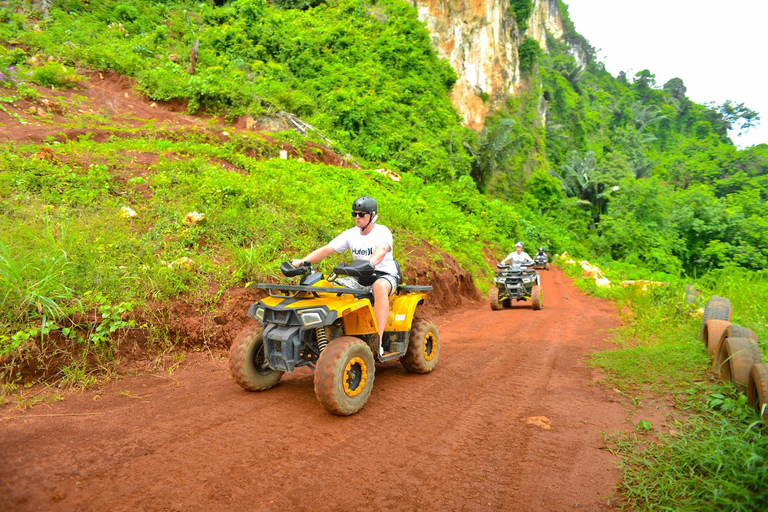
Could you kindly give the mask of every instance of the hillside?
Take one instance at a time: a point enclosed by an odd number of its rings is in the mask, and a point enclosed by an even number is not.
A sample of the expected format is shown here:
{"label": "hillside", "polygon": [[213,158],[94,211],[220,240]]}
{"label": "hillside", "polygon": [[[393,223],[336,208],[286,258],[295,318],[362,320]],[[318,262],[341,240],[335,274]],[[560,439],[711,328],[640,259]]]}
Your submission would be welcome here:
{"label": "hillside", "polygon": [[[766,353],[768,273],[768,145],[737,151],[726,135],[730,126],[760,121],[744,104],[699,105],[687,98],[683,76],[658,85],[650,69],[632,76],[608,74],[560,0],[525,0],[480,4],[458,0],[215,0],[9,1],[0,5],[0,401],[5,483],[14,508],[246,508],[283,509],[297,503],[284,477],[299,475],[302,498],[294,508],[345,508],[349,496],[371,508],[541,509],[630,507],[765,510],[768,440],[747,396],[721,382],[700,339],[700,307],[710,295],[731,303],[726,320],[751,337],[755,359]],[[227,377],[227,349],[246,324],[246,308],[263,294],[253,284],[283,280],[279,263],[308,253],[351,225],[350,204],[363,193],[377,198],[381,223],[391,228],[406,283],[434,286],[418,313],[436,319],[444,349],[436,371],[419,377],[387,361],[369,368],[377,384],[367,408],[351,418],[332,418],[314,401],[311,369],[303,366],[268,393],[246,394]],[[519,241],[576,258],[542,273],[545,309],[532,311],[525,302],[494,312],[488,306],[494,266]],[[335,256],[318,265],[326,272],[345,257]],[[359,475],[354,494],[349,490],[349,475]],[[309,343],[318,342],[321,331],[309,330]],[[654,285],[620,282],[652,278]],[[619,482],[614,454],[622,456]]]}
{"label": "hillside", "polygon": [[[459,208],[439,199],[451,189],[423,186],[418,179],[405,176],[399,183],[373,171],[346,166],[341,156],[292,132],[255,132],[213,117],[196,117],[174,112],[172,106],[137,97],[130,79],[111,73],[93,72],[65,91],[33,86],[35,97],[5,102],[2,122],[16,124],[2,153],[4,170],[1,176],[7,214],[3,219],[3,285],[8,287],[4,307],[4,357],[42,378],[62,371],[71,383],[89,382],[92,370],[122,361],[121,339],[131,360],[165,350],[178,342],[189,348],[226,348],[242,327],[248,305],[262,293],[243,287],[260,280],[275,280],[278,263],[329,239],[345,226],[346,213],[353,198],[364,192],[378,196],[383,217],[394,230],[406,281],[433,284],[432,309],[448,310],[481,296],[473,281],[488,270],[482,252],[486,244],[466,244],[467,231],[479,232],[480,219],[452,223],[452,230],[432,230],[458,214]],[[407,187],[418,200],[413,211],[387,211]],[[207,219],[199,225],[184,223],[188,212],[202,212]],[[445,244],[476,273],[470,275],[439,244]],[[42,328],[55,344],[38,346],[33,341]],[[431,209],[426,200],[432,197],[444,204]],[[111,340],[107,335],[115,329],[123,335]],[[136,216],[126,217],[123,208],[129,208]]]}

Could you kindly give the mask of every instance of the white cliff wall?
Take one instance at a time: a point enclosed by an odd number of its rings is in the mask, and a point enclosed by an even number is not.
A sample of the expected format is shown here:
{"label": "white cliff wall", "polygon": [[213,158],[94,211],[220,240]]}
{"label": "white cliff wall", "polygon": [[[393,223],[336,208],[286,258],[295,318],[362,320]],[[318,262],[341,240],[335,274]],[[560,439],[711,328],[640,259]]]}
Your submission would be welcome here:
{"label": "white cliff wall", "polygon": [[[520,32],[509,6],[509,0],[411,0],[432,35],[432,42],[440,57],[448,60],[458,74],[458,80],[452,93],[452,101],[463,118],[466,126],[478,131],[482,129],[486,115],[502,105],[508,96],[515,93],[520,84],[518,49],[525,36],[535,38],[546,52],[546,31],[559,38],[562,34],[562,26],[556,0],[534,0],[534,8],[525,31]],[[486,96],[487,101],[483,101],[480,95]]]}

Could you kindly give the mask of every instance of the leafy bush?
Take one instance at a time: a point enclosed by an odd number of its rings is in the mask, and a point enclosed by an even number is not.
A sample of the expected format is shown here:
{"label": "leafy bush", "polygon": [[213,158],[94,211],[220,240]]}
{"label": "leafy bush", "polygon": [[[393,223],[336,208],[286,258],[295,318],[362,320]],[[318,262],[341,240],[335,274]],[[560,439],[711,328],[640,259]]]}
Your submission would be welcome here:
{"label": "leafy bush", "polygon": [[77,85],[79,78],[76,72],[67,68],[65,65],[55,62],[47,62],[41,66],[33,68],[29,77],[29,80],[34,83],[46,87],[50,87],[69,88]]}
{"label": "leafy bush", "polygon": [[520,68],[522,72],[530,72],[536,64],[538,59],[542,52],[538,42],[534,39],[526,37],[518,50],[520,62]]}
{"label": "leafy bush", "polygon": [[510,5],[519,29],[524,30],[525,29],[529,18],[533,10],[533,4],[532,0],[510,0]]}

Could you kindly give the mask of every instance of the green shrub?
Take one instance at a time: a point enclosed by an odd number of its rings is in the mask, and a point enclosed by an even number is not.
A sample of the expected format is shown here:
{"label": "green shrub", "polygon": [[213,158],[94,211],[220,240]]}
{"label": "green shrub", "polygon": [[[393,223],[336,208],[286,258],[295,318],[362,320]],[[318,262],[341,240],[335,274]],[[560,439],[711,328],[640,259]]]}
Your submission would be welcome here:
{"label": "green shrub", "polygon": [[526,37],[518,50],[518,53],[520,61],[520,70],[523,72],[528,73],[532,71],[537,62],[539,57],[542,53],[539,43],[534,39]]}
{"label": "green shrub", "polygon": [[69,69],[63,64],[56,62],[47,62],[41,66],[33,68],[29,77],[29,81],[45,87],[51,87],[68,88],[76,86],[80,78],[74,70]]}

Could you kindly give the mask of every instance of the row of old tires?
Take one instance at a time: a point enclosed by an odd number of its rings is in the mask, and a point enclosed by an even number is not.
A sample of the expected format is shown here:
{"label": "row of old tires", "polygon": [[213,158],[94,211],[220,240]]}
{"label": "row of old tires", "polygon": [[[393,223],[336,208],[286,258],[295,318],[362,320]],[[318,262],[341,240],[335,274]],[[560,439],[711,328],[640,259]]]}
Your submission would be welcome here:
{"label": "row of old tires", "polygon": [[[768,424],[768,367],[763,362],[757,337],[751,329],[731,323],[732,310],[729,298],[712,296],[704,308],[700,333],[700,340],[713,360],[713,369],[722,381],[731,383],[740,391],[746,393],[749,405],[756,409],[764,422]],[[690,302],[692,292],[687,290],[686,302]]]}

